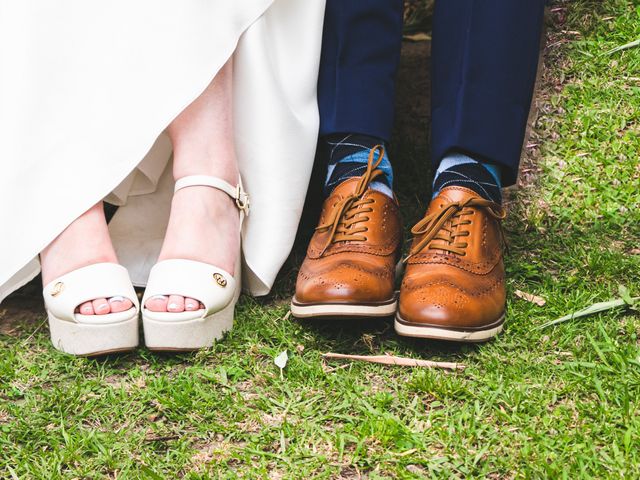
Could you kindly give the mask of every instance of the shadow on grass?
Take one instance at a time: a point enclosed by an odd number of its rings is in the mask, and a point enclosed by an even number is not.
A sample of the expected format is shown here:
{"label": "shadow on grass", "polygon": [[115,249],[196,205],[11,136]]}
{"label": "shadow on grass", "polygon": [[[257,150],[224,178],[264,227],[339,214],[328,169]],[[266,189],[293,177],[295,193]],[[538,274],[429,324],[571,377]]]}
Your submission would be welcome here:
{"label": "shadow on grass", "polygon": [[394,331],[393,322],[393,317],[385,318],[351,319],[317,319],[293,320],[301,325],[317,339],[323,343],[331,345],[333,353],[371,355],[388,353],[432,358],[433,354],[443,356],[466,355],[477,351],[479,344],[464,344],[452,342],[398,336]]}

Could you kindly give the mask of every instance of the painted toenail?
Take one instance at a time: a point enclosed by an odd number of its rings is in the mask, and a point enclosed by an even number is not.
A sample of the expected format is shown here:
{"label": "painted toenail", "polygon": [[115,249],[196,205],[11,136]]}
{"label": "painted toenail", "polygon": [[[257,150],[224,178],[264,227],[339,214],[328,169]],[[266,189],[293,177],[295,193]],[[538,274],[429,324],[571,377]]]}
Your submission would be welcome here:
{"label": "painted toenail", "polygon": [[105,303],[106,304],[102,304],[96,307],[96,310],[101,311],[108,309],[109,305]]}
{"label": "painted toenail", "polygon": [[196,305],[193,303],[187,303],[185,308],[187,309],[185,310],[194,310],[196,309]]}
{"label": "painted toenail", "polygon": [[112,303],[121,303],[125,301],[125,298],[121,296],[115,296],[113,297],[112,297],[108,300]]}
{"label": "painted toenail", "polygon": [[167,300],[167,296],[163,295],[157,295],[152,297],[148,299],[151,300],[159,300],[163,301]]}
{"label": "painted toenail", "polygon": [[168,306],[168,309],[178,309],[178,304],[174,303],[170,303]]}

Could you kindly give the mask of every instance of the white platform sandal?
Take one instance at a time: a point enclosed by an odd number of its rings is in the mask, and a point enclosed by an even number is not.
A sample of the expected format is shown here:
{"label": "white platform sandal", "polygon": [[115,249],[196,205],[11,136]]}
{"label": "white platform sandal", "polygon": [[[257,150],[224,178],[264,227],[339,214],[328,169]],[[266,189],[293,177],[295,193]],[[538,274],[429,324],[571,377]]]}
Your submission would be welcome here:
{"label": "white platform sandal", "polygon": [[[51,338],[54,348],[70,354],[88,356],[98,355],[135,349],[139,342],[139,324],[138,320],[139,302],[126,268],[114,263],[99,263],[75,270],[56,279],[44,287],[43,294],[49,321]],[[84,315],[75,312],[79,305],[100,298],[112,298],[114,297],[127,298],[133,303],[133,307],[123,312],[100,315]]]}
{"label": "white platform sandal", "polygon": [[[179,259],[172,259],[159,262],[151,269],[147,286],[142,302],[142,315],[145,344],[150,350],[170,351],[193,350],[209,347],[233,326],[235,306],[241,291],[241,256],[239,256],[233,275],[219,267],[198,261]],[[249,200],[240,180],[236,188],[220,178],[201,175],[182,177],[175,184],[174,193],[183,188],[195,186],[207,186],[223,191],[233,198],[240,212],[240,228],[249,209]],[[172,294],[192,298],[199,301],[205,307],[196,311],[172,312],[152,312],[145,307],[148,299],[158,296],[167,296]]]}

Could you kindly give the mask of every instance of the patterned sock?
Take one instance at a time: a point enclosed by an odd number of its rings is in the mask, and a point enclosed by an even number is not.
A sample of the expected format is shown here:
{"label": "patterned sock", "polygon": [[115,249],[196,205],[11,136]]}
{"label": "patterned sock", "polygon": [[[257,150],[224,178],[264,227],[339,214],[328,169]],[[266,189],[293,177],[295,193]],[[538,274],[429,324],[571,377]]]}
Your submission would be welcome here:
{"label": "patterned sock", "polygon": [[[383,141],[374,137],[357,134],[333,134],[324,138],[327,144],[329,155],[328,170],[324,190],[325,196],[329,196],[335,187],[346,179],[363,175],[367,168],[368,160],[371,149],[378,145],[384,145]],[[371,183],[371,187],[393,198],[393,174],[392,167],[385,148],[385,154],[377,168],[383,171],[384,175],[378,177]]]}
{"label": "patterned sock", "polygon": [[501,204],[502,199],[501,190],[501,177],[499,165],[479,162],[463,154],[457,153],[451,153],[442,160],[435,174],[433,184],[433,197],[437,196],[442,189],[448,186],[462,186],[471,189],[485,199]]}

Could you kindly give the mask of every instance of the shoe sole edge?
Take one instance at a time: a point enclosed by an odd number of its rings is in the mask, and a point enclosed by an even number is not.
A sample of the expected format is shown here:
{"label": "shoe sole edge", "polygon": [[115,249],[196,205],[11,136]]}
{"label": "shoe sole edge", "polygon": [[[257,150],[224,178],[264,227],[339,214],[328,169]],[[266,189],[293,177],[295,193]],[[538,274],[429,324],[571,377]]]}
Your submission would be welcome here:
{"label": "shoe sole edge", "polygon": [[222,338],[224,334],[233,328],[236,300],[234,300],[221,310],[203,318],[178,321],[164,321],[148,318],[143,311],[142,320],[144,335],[144,341],[146,348],[152,351],[165,351],[169,352],[194,351],[213,346],[214,342]]}
{"label": "shoe sole edge", "polygon": [[351,304],[329,303],[307,304],[300,304],[294,299],[291,303],[290,307],[292,315],[297,318],[356,318],[379,317],[388,317],[392,316],[396,313],[397,305],[397,297],[394,297],[386,303],[376,304]]}
{"label": "shoe sole edge", "polygon": [[396,314],[394,322],[394,329],[398,335],[408,337],[450,341],[464,343],[479,343],[489,341],[503,331],[504,325],[505,315],[503,314],[498,321],[494,322],[494,326],[480,330],[449,329],[433,326],[422,326],[409,324]]}
{"label": "shoe sole edge", "polygon": [[113,323],[100,323],[92,324],[72,322],[60,319],[48,311],[51,342],[56,349],[65,353],[78,356],[97,356],[134,350],[139,346],[139,324],[137,312],[129,319]]}

